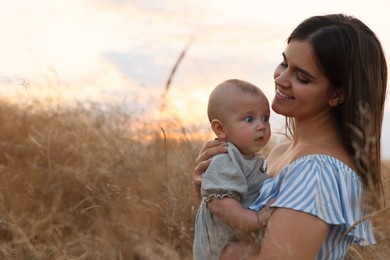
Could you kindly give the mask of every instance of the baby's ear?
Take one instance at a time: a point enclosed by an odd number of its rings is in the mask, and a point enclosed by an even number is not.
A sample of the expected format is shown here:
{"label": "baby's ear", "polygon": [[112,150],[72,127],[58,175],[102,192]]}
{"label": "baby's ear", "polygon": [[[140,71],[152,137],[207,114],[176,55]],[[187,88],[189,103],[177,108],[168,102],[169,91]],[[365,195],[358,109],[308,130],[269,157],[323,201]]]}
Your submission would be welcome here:
{"label": "baby's ear", "polygon": [[343,103],[344,103],[345,95],[345,93],[344,88],[341,88],[334,90],[332,95],[329,101],[329,105],[333,107],[335,107]]}
{"label": "baby's ear", "polygon": [[225,134],[223,125],[221,121],[217,119],[213,119],[211,122],[211,127],[213,131],[220,140],[225,140],[226,138],[226,134]]}

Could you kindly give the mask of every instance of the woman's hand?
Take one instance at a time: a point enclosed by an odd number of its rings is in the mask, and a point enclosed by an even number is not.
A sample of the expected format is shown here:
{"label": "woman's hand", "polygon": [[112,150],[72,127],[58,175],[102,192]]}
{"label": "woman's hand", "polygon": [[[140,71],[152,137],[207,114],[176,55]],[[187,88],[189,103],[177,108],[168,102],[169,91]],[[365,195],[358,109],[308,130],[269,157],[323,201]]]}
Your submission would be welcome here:
{"label": "woman's hand", "polygon": [[200,188],[202,181],[202,173],[207,169],[211,162],[211,158],[215,155],[217,154],[226,153],[227,152],[227,148],[228,147],[223,144],[227,144],[223,141],[217,140],[211,140],[213,141],[208,141],[204,147],[200,151],[198,156],[195,161],[194,178],[195,189],[200,197]]}

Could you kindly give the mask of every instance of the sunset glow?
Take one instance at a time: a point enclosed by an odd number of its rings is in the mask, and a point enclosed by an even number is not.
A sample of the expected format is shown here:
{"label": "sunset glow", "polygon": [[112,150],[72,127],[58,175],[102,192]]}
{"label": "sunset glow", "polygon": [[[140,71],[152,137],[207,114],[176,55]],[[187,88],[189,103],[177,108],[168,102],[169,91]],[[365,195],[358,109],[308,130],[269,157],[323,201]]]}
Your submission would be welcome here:
{"label": "sunset glow", "polygon": [[[284,49],[286,37],[299,22],[311,15],[340,12],[357,16],[375,31],[382,42],[386,53],[390,53],[389,14],[390,2],[386,0],[375,0],[371,1],[355,0],[340,1],[332,0],[312,2],[307,0],[287,1],[267,1],[205,0],[195,1],[183,0],[88,0],[84,1],[68,0],[16,0],[0,2],[0,58],[0,94],[8,100],[18,102],[31,102],[36,99],[49,100],[53,103],[67,105],[76,102],[92,102],[118,104],[143,114],[144,120],[178,120],[186,127],[207,129],[206,105],[208,96],[213,87],[229,78],[240,78],[255,83],[263,89],[268,98],[272,99],[274,90],[272,74],[275,67],[281,60],[281,53]],[[383,140],[385,156],[390,157],[390,120],[390,109],[388,104],[385,115]],[[164,98],[165,86],[169,75],[180,54],[187,46],[186,53],[176,71]],[[275,131],[281,128],[281,118],[273,114],[270,122]],[[28,88],[21,84],[19,79],[27,80]]]}

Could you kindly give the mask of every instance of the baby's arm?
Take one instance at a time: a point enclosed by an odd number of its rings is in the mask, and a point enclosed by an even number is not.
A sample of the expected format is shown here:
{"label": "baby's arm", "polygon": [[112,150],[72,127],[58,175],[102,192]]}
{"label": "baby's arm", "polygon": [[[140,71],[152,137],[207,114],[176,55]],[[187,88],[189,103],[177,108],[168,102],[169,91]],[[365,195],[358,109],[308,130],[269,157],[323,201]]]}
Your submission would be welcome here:
{"label": "baby's arm", "polygon": [[243,232],[250,232],[265,228],[269,218],[274,210],[267,206],[258,212],[243,208],[241,204],[236,200],[229,197],[225,197],[221,199],[215,198],[208,202],[208,207],[212,214],[213,214],[220,218],[223,222],[227,224],[233,228],[239,230]]}

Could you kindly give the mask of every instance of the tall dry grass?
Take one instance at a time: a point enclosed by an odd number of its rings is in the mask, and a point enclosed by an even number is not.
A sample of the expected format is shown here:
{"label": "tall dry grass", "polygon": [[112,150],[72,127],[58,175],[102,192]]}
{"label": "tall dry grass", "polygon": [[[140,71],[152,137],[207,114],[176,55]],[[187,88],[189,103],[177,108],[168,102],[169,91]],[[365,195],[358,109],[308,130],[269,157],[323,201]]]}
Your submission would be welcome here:
{"label": "tall dry grass", "polygon": [[[189,134],[183,134],[184,138],[180,140],[170,138],[172,131],[170,125],[158,126],[150,131],[136,129],[135,125],[140,123],[134,115],[130,115],[122,108],[114,107],[103,109],[93,104],[88,109],[81,105],[73,108],[39,109],[38,105],[22,107],[0,101],[0,259],[191,259],[194,220],[198,205],[192,182],[193,162],[204,141],[192,140]],[[382,212],[374,217],[379,245],[363,249],[355,247],[350,250],[349,259],[386,259],[389,255],[390,233],[389,212]],[[384,172],[385,189],[390,190],[389,161]],[[146,134],[153,137],[146,141],[138,138]],[[390,203],[389,191],[385,200]]]}
{"label": "tall dry grass", "polygon": [[154,138],[147,142],[134,139],[133,118],[119,108],[100,109],[97,105],[87,109],[82,106],[70,109],[40,110],[38,106],[22,107],[0,102],[0,259],[191,259],[193,220],[197,206],[192,181],[193,162],[202,143],[188,140],[181,141],[165,138],[162,131],[152,131]]}

